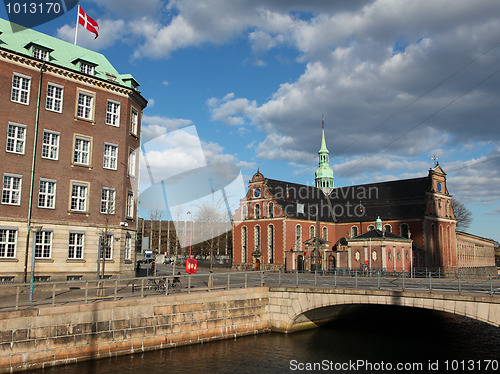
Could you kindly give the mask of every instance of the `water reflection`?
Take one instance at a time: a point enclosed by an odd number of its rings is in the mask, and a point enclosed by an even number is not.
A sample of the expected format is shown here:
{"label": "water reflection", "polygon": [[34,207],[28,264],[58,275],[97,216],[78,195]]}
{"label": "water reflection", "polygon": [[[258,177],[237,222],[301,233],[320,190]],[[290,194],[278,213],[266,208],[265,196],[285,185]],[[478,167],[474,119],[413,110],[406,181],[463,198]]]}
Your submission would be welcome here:
{"label": "water reflection", "polygon": [[[362,360],[373,363],[422,363],[424,370],[408,371],[417,373],[434,372],[444,373],[444,360],[465,360],[498,359],[500,355],[500,329],[477,321],[449,314],[409,308],[380,306],[367,306],[352,310],[348,319],[343,319],[317,329],[288,335],[272,333],[165,350],[79,363],[75,365],[45,369],[43,374],[76,374],[181,373],[279,373],[299,372],[298,364],[303,365],[322,362],[343,363]],[[334,373],[373,372],[359,367],[357,371],[349,370],[329,371]],[[439,370],[427,370],[429,362],[440,362]],[[317,372],[320,370],[305,370],[301,372]],[[472,370],[467,373],[487,371]]]}

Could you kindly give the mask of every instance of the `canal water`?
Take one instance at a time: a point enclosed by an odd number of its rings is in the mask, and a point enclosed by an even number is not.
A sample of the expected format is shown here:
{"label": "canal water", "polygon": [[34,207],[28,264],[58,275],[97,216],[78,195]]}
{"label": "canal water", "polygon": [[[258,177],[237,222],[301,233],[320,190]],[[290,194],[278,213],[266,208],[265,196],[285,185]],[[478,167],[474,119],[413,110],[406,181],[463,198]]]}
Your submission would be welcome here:
{"label": "canal water", "polygon": [[398,307],[378,306],[366,306],[349,318],[340,320],[317,329],[291,334],[270,333],[177,348],[79,363],[74,365],[51,368],[35,372],[46,374],[118,374],[205,373],[319,373],[323,372],[342,373],[500,373],[500,328],[459,316],[431,311]]}

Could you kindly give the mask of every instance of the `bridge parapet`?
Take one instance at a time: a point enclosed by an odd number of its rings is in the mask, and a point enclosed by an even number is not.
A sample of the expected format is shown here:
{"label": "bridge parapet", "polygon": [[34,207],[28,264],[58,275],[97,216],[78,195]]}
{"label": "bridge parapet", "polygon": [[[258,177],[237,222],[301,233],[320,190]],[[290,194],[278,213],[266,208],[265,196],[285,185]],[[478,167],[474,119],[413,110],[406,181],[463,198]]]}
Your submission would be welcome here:
{"label": "bridge parapet", "polygon": [[428,309],[456,314],[479,320],[500,327],[500,296],[489,296],[474,294],[461,295],[456,293],[407,291],[339,289],[308,287],[270,287],[269,292],[269,307],[271,327],[273,331],[288,333],[316,327],[325,322],[337,318],[348,310],[351,306],[367,304],[378,305],[390,305]]}

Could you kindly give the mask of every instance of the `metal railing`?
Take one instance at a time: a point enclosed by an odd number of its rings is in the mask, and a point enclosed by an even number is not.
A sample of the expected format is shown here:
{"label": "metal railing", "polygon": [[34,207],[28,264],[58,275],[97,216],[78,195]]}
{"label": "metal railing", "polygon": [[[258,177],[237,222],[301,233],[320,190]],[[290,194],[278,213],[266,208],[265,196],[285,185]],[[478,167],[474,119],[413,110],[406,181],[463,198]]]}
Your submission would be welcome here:
{"label": "metal railing", "polygon": [[106,279],[94,281],[41,282],[21,284],[0,284],[0,310],[16,310],[45,305],[52,306],[71,303],[90,303],[105,300],[117,300],[133,297],[144,298],[154,296],[198,292],[205,292],[264,286],[317,287],[351,289],[368,289],[402,291],[416,291],[462,293],[475,293],[494,296],[500,295],[500,277],[495,275],[468,277],[457,274],[441,273],[437,276],[430,272],[423,276],[416,277],[410,273],[388,273],[338,270],[333,272],[293,273],[255,271],[162,276],[120,279]]}

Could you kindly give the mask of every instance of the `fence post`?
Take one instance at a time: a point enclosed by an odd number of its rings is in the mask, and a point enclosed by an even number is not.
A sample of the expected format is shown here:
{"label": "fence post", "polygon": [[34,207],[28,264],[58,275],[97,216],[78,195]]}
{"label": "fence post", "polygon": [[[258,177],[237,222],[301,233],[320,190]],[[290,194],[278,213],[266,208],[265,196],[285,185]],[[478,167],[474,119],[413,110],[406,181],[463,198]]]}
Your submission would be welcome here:
{"label": "fence post", "polygon": [[314,279],[314,285],[317,286],[317,271],[315,270],[314,276],[315,274]]}
{"label": "fence post", "polygon": [[405,288],[405,273],[403,269],[402,276],[402,289],[404,292]]}
{"label": "fence post", "polygon": [[264,285],[264,271],[262,271],[261,276],[261,287],[265,286]]}
{"label": "fence post", "polygon": [[85,303],[88,303],[88,281],[86,281],[85,284]]}
{"label": "fence post", "polygon": [[230,288],[230,273],[228,273],[227,286],[228,291]]}
{"label": "fence post", "polygon": [[441,278],[441,268],[438,268],[438,278]]}
{"label": "fence post", "polygon": [[56,285],[54,282],[52,289],[52,306],[55,306],[55,293]]}
{"label": "fence post", "polygon": [[281,270],[279,270],[279,286],[281,286]]}
{"label": "fence post", "polygon": [[359,288],[358,287],[358,273],[356,269],[355,274],[355,289]]}
{"label": "fence post", "polygon": [[20,288],[18,285],[16,288],[16,301],[15,310],[18,310],[19,308],[19,300]]}
{"label": "fence post", "polygon": [[433,274],[429,273],[429,291],[432,292],[432,275]]}
{"label": "fence post", "polygon": [[117,299],[117,280],[115,280],[114,283],[114,301],[118,300]]}
{"label": "fence post", "polygon": [[141,278],[141,296],[143,299],[144,295],[144,278]]}
{"label": "fence post", "polygon": [[212,286],[212,273],[209,273],[208,286],[208,291],[210,291]]}
{"label": "fence post", "polygon": [[379,291],[380,289],[380,272],[378,269],[377,274],[377,287]]}
{"label": "fence post", "polygon": [[298,278],[298,269],[296,272],[296,285],[298,286],[299,281]]}
{"label": "fence post", "polygon": [[337,270],[335,270],[334,273],[334,286],[337,287]]}
{"label": "fence post", "polygon": [[190,293],[191,289],[191,275],[188,275],[188,293]]}
{"label": "fence post", "polygon": [[245,272],[245,288],[247,288],[248,282],[248,274],[249,273]]}
{"label": "fence post", "polygon": [[461,293],[461,281],[460,272],[458,272],[458,289],[460,295]]}
{"label": "fence post", "polygon": [[492,278],[491,274],[489,274],[490,288],[490,295],[493,295],[493,289]]}
{"label": "fence post", "polygon": [[165,277],[164,285],[165,289],[165,293],[166,297],[168,295],[169,287],[169,281],[168,277],[166,279]]}

